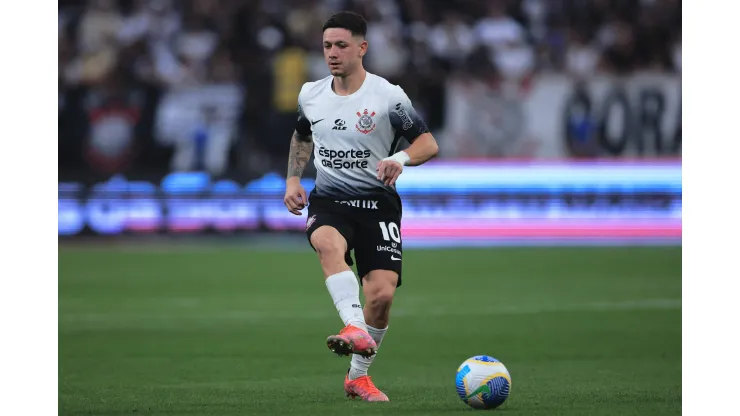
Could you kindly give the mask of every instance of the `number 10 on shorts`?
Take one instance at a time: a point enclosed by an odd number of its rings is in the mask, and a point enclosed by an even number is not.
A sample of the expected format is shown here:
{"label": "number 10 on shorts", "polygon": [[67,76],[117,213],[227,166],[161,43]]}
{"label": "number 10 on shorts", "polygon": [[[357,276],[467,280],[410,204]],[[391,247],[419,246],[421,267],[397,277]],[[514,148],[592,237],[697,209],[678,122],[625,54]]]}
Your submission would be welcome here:
{"label": "number 10 on shorts", "polygon": [[391,222],[386,225],[386,222],[378,222],[385,241],[391,241],[391,239],[397,243],[401,242],[400,230],[397,224],[393,222]]}

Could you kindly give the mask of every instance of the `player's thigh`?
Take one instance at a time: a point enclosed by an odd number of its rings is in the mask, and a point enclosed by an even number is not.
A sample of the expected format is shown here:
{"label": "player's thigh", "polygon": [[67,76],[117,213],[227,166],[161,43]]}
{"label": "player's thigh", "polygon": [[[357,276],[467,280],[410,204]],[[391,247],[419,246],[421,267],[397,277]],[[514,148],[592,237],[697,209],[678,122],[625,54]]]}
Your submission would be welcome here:
{"label": "player's thigh", "polygon": [[403,255],[402,242],[400,228],[400,219],[395,216],[390,216],[386,218],[366,218],[361,220],[356,232],[356,243],[354,248],[358,274],[363,278],[363,284],[372,280],[376,271],[385,271],[385,273],[379,273],[379,277],[386,277],[377,284],[385,282],[394,275],[398,277],[394,286],[401,286]]}
{"label": "player's thigh", "polygon": [[354,231],[350,222],[342,216],[334,213],[318,210],[314,211],[309,209],[309,215],[306,226],[306,234],[311,246],[320,256],[334,253],[344,255],[345,261],[349,266],[353,265],[350,252],[354,238]]}
{"label": "player's thigh", "polygon": [[344,236],[334,226],[328,225],[321,225],[310,235],[309,240],[311,245],[320,255],[332,253],[345,253],[348,249],[348,243]]}

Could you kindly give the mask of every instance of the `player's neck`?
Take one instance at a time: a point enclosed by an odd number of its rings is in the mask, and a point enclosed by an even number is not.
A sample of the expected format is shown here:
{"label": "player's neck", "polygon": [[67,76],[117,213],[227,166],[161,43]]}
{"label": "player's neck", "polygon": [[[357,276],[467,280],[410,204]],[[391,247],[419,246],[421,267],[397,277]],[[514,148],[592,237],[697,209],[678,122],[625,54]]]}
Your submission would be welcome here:
{"label": "player's neck", "polygon": [[364,82],[367,75],[365,68],[361,68],[357,71],[344,77],[334,76],[332,88],[337,95],[344,96],[353,94],[360,89]]}

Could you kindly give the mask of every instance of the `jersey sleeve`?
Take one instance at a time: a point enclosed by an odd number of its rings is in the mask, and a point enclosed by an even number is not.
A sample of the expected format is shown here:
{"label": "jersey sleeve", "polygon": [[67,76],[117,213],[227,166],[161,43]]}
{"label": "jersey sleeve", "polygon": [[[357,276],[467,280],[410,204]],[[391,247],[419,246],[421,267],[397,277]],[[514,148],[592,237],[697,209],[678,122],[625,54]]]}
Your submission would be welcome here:
{"label": "jersey sleeve", "polygon": [[414,108],[410,100],[402,88],[396,87],[391,95],[388,112],[391,125],[397,136],[404,137],[410,144],[422,134],[430,132],[429,131],[424,121]]}
{"label": "jersey sleeve", "polygon": [[302,104],[302,96],[303,88],[298,96],[297,113],[297,118],[295,126],[297,133],[303,136],[309,136],[312,134],[310,121],[306,117],[303,111]]}

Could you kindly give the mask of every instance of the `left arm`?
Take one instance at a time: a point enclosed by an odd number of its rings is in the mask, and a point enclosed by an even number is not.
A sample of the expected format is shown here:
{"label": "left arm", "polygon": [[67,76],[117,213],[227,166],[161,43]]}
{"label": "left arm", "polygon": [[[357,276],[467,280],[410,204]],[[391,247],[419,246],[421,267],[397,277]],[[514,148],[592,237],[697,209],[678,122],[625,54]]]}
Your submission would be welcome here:
{"label": "left arm", "polygon": [[416,138],[406,150],[398,152],[391,156],[380,161],[377,168],[378,174],[378,179],[383,181],[385,185],[393,186],[403,170],[403,166],[418,166],[430,160],[438,154],[438,146],[432,134],[427,132]]}
{"label": "left arm", "polygon": [[380,161],[377,168],[378,179],[388,186],[393,186],[405,166],[417,166],[427,162],[438,154],[439,148],[436,141],[420,116],[415,110],[406,95],[401,88],[397,88],[391,100],[389,111],[390,122],[397,136],[406,137],[411,144],[405,151],[398,152]]}
{"label": "left arm", "polygon": [[437,142],[430,132],[426,132],[417,137],[406,150],[398,153],[404,152],[408,155],[409,159],[405,164],[407,166],[418,166],[428,161],[437,156],[439,149]]}

